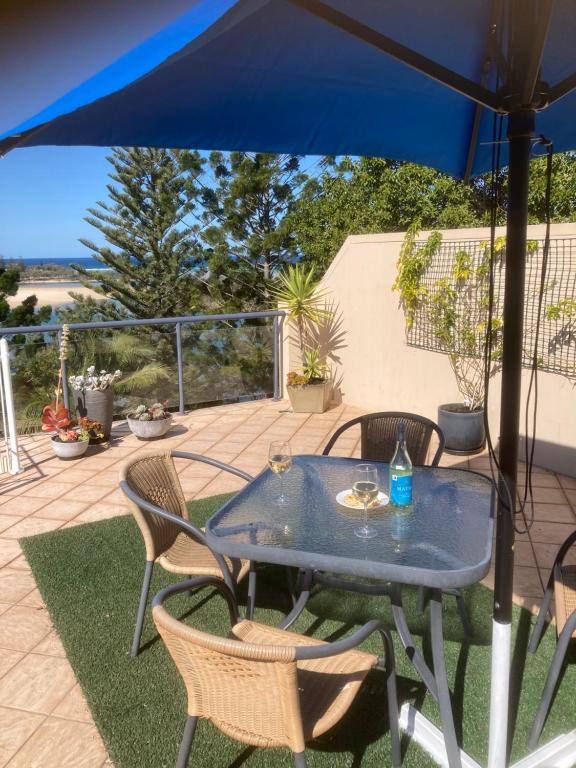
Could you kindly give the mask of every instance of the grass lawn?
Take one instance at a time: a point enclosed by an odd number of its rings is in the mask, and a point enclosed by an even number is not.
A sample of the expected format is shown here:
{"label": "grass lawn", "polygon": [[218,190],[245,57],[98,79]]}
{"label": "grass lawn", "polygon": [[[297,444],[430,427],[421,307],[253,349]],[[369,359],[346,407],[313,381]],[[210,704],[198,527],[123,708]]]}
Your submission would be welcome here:
{"label": "grass lawn", "polygon": [[[143,634],[141,655],[135,660],[128,657],[144,565],[144,546],[132,517],[121,517],[27,538],[21,542],[49,611],[116,768],[173,768],[185,719],[184,686],[148,615]],[[447,597],[444,616],[447,668],[452,689],[457,731],[465,749],[482,764],[487,759],[492,593],[479,585],[466,591],[468,609],[475,631],[472,641],[465,638],[452,599]],[[342,724],[306,749],[309,768],[384,768],[390,765],[383,673],[374,671]],[[537,655],[524,661],[532,620],[529,613],[515,608],[513,642],[515,674],[512,685],[514,739],[513,760],[525,754],[528,735],[555,644],[553,631],[546,632]],[[371,618],[380,618],[393,627],[387,599],[318,589],[294,630],[326,639],[337,639]],[[293,765],[288,750],[253,750],[227,738],[205,721],[198,728],[190,764],[210,768],[268,768]],[[227,611],[223,599],[206,589],[199,596],[174,598],[169,604],[172,611],[194,625],[213,633],[227,633]],[[256,619],[269,624],[277,624],[288,607],[283,570],[270,566],[260,567]],[[543,733],[543,741],[576,726],[573,698],[576,682],[576,664],[569,664]],[[396,642],[400,700],[412,702],[434,721],[439,722],[438,709]],[[416,640],[430,664],[427,620],[416,613],[414,590],[406,591],[406,614]],[[221,496],[190,503],[191,519],[200,524],[228,498]],[[433,764],[423,751],[403,738],[405,768],[422,768]],[[157,567],[150,594],[176,579]],[[365,647],[380,652],[376,638]]]}

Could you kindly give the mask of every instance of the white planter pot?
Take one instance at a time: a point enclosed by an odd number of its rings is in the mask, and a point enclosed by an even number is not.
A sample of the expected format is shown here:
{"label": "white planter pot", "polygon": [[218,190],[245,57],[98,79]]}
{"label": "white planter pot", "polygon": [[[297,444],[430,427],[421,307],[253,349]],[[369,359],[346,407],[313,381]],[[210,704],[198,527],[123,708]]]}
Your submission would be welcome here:
{"label": "white planter pot", "polygon": [[54,451],[57,456],[63,459],[71,459],[81,457],[86,451],[89,444],[87,440],[81,441],[62,442],[57,440],[57,436],[53,436],[51,439],[51,443]]}
{"label": "white planter pot", "polygon": [[155,420],[143,421],[127,417],[127,422],[130,429],[139,439],[152,439],[164,436],[172,424],[172,414],[169,414],[167,418]]}

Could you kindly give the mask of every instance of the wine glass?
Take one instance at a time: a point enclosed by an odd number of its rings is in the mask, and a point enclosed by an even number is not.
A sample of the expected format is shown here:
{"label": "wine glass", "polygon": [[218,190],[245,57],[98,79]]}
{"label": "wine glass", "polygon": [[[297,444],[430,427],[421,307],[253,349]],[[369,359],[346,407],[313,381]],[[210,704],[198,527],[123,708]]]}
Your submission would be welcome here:
{"label": "wine glass", "polygon": [[280,482],[280,494],[275,500],[275,504],[279,506],[283,506],[287,504],[288,500],[284,493],[284,475],[289,472],[292,466],[292,458],[290,445],[288,441],[272,441],[269,447],[269,465],[272,472],[278,475]]}
{"label": "wine glass", "polygon": [[361,464],[356,466],[354,470],[352,491],[357,500],[363,503],[363,524],[354,530],[355,535],[360,538],[367,539],[377,536],[377,530],[368,524],[368,504],[377,498],[379,489],[378,482],[378,474],[375,466],[368,464]]}

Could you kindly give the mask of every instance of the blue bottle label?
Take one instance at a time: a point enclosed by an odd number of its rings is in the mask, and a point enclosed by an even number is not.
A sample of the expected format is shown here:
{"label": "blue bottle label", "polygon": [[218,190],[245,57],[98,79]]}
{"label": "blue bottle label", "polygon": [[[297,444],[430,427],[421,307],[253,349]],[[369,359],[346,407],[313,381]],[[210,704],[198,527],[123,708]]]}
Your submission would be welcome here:
{"label": "blue bottle label", "polygon": [[412,504],[412,475],[397,475],[392,472],[390,485],[391,493],[390,501],[392,505],[399,506],[408,506]]}

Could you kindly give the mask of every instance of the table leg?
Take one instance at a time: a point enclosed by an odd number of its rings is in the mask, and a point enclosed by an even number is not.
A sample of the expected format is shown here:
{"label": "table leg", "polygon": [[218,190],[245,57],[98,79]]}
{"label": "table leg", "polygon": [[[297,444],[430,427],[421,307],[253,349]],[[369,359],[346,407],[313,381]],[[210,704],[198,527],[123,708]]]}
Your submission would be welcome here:
{"label": "table leg", "polygon": [[449,768],[461,768],[460,750],[456,738],[450,694],[445,665],[443,632],[442,615],[442,592],[438,590],[433,590],[429,601],[432,650],[434,669],[434,676],[436,681],[438,694],[437,698],[440,710]]}
{"label": "table leg", "polygon": [[292,609],[277,627],[283,629],[287,629],[293,624],[303,611],[309,599],[312,585],[313,576],[312,571],[307,570],[304,573],[301,584],[301,591]]}
{"label": "table leg", "polygon": [[401,589],[400,585],[394,584],[390,588],[391,607],[394,621],[399,636],[408,657],[413,664],[429,691],[436,701],[438,701],[438,691],[435,676],[426,663],[423,657],[416,648],[407,624],[402,604]]}

